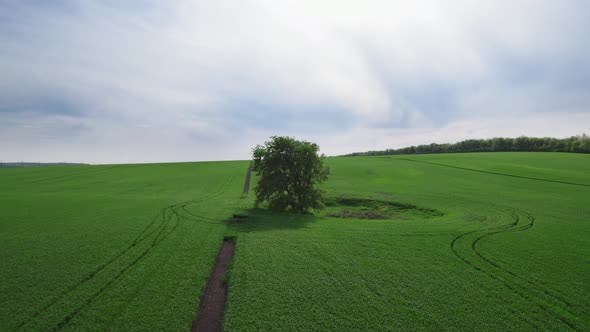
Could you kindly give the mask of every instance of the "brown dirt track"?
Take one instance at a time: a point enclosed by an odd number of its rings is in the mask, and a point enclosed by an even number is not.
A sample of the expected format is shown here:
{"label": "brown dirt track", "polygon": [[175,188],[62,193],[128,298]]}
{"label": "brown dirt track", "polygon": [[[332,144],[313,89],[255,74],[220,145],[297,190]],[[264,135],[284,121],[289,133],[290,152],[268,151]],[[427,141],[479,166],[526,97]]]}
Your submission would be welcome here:
{"label": "brown dirt track", "polygon": [[204,294],[202,298],[197,319],[193,322],[191,331],[195,332],[210,331],[221,331],[227,293],[227,284],[225,284],[223,278],[233,257],[235,249],[235,243],[233,239],[224,239],[223,244],[217,257]]}

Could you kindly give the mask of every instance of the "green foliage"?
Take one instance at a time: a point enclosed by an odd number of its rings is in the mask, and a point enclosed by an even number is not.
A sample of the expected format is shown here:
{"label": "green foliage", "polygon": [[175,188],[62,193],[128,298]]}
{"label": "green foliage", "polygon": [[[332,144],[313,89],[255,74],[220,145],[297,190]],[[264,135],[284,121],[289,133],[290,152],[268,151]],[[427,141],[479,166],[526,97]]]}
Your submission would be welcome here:
{"label": "green foliage", "polygon": [[258,206],[264,202],[268,202],[269,208],[276,211],[282,211],[290,209],[299,212],[304,212],[310,209],[319,210],[324,207],[321,191],[317,189],[316,185],[326,180],[330,170],[324,163],[324,156],[318,156],[319,147],[317,144],[304,141],[299,141],[289,137],[273,136],[271,140],[255,147],[253,151],[253,164],[252,169],[259,177],[258,183],[255,189],[256,197],[255,206]]}
{"label": "green foliage", "polygon": [[188,331],[226,229],[224,221],[243,200],[239,199],[248,162],[219,162],[94,166],[41,167],[0,169],[0,263],[0,331],[15,331],[22,323],[22,331],[49,331],[61,326],[67,331],[133,330],[154,331]]}
{"label": "green foliage", "polygon": [[515,138],[504,138],[500,137],[488,139],[473,139],[461,141],[453,144],[449,143],[412,146],[398,149],[390,149],[379,151],[358,152],[352,153],[346,156],[369,156],[386,155],[409,154],[425,154],[448,153],[477,152],[507,152],[511,151],[532,152],[561,152],[590,153],[590,137],[584,134],[561,139],[548,137],[540,138],[522,136]]}
{"label": "green foliage", "polygon": [[[478,153],[324,159],[331,168],[330,179],[319,185],[327,198],[327,211],[344,206],[351,210],[388,208],[404,217],[391,220],[346,219],[253,209],[254,195],[241,199],[248,161],[232,162],[0,169],[0,331],[52,330],[66,317],[72,317],[62,330],[145,330],[172,331],[189,330],[201,295],[224,236],[236,236],[236,251],[228,276],[229,291],[223,325],[226,331],[379,330],[430,330],[518,331],[529,330],[590,330],[590,286],[588,271],[590,219],[590,155],[581,154],[508,152],[483,154]],[[439,217],[417,212],[417,206],[445,213]],[[238,222],[227,222],[233,214],[249,215]]]}
{"label": "green foliage", "polygon": [[337,205],[370,205],[372,201],[397,202],[443,211],[443,216],[421,218],[415,214],[408,220],[360,220],[273,213],[250,214],[247,222],[234,225],[239,241],[233,267],[223,328],[229,331],[430,331],[498,331],[573,330],[590,331],[590,286],[587,261],[590,256],[590,187],[547,182],[441,166],[442,164],[507,174],[590,185],[590,155],[581,154],[508,152],[425,155],[397,157],[326,158],[326,162],[331,168],[330,179],[320,186],[325,191],[327,210],[331,209],[329,197],[366,198],[369,202],[333,202]]}

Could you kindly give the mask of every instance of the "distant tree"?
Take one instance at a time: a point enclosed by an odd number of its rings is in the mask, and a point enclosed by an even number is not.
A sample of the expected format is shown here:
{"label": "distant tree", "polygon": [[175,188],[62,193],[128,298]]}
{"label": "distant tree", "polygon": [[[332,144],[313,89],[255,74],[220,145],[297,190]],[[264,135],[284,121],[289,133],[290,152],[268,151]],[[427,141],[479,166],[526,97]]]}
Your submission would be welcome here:
{"label": "distant tree", "polygon": [[466,140],[454,143],[420,145],[397,149],[389,149],[381,151],[355,152],[345,156],[397,155],[398,154],[412,154],[445,153],[480,152],[524,151],[539,152],[563,152],[590,153],[590,137],[584,134],[565,138],[551,138],[547,137],[539,138],[522,136],[515,138],[506,138],[498,137],[490,139],[474,139]]}
{"label": "distant tree", "polygon": [[311,209],[318,210],[324,208],[322,194],[316,185],[326,180],[329,174],[329,168],[324,163],[324,155],[318,155],[319,148],[317,144],[304,141],[299,141],[289,137],[272,136],[270,141],[265,142],[265,144],[256,146],[253,150],[253,162],[252,169],[260,177],[255,189],[256,197],[255,206],[260,206],[263,202],[267,202],[271,210],[291,210],[301,213]]}
{"label": "distant tree", "polygon": [[492,139],[492,151],[511,151],[512,149],[513,143],[513,139],[511,138],[505,138],[497,137]]}

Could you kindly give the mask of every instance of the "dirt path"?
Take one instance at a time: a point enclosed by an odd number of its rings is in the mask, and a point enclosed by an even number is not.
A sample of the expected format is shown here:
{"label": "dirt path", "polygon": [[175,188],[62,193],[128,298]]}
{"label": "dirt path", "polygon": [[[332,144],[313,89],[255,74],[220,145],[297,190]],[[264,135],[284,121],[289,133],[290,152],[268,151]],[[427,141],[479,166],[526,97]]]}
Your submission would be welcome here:
{"label": "dirt path", "polygon": [[248,194],[250,185],[251,174],[252,168],[252,163],[251,161],[247,171],[244,188],[243,193],[244,194]]}
{"label": "dirt path", "polygon": [[221,331],[227,293],[227,286],[223,281],[224,276],[233,257],[235,248],[235,244],[233,239],[224,239],[223,244],[217,257],[204,294],[202,298],[197,319],[193,322],[191,332],[212,331]]}

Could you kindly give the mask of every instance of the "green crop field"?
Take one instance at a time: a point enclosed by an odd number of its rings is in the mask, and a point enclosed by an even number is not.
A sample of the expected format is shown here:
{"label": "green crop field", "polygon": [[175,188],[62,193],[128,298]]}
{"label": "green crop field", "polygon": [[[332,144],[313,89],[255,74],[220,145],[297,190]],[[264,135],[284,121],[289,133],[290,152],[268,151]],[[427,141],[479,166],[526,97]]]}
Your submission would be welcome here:
{"label": "green crop field", "polygon": [[201,163],[0,169],[1,194],[0,199],[0,262],[0,330],[157,330],[187,330],[195,315],[200,295],[208,277],[225,230],[222,220],[227,217],[227,212],[238,204],[248,162]]}
{"label": "green crop field", "polygon": [[[227,277],[229,288],[223,328],[230,331],[264,330],[590,330],[590,155],[555,153],[468,153],[462,154],[328,158],[332,176],[323,185],[327,200],[327,210],[315,215],[278,214],[252,209],[253,194],[241,195],[248,161],[226,162],[0,169],[0,330],[188,330],[195,317],[201,295],[224,236],[236,236],[236,252]],[[230,221],[232,213],[248,214],[246,220]]]}

